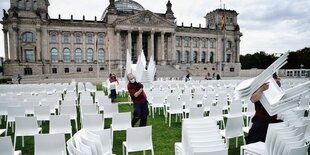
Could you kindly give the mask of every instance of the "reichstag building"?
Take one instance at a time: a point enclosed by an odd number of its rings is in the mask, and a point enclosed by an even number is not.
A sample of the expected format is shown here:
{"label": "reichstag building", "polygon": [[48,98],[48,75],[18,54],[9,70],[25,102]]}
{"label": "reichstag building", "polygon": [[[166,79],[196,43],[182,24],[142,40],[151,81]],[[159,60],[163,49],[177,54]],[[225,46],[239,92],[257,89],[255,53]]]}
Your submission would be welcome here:
{"label": "reichstag building", "polygon": [[238,14],[235,10],[219,9],[209,12],[205,16],[205,27],[200,26],[196,27],[192,26],[177,25],[171,2],[168,0],[166,6],[166,12],[160,13],[151,12],[133,0],[110,0],[108,8],[103,8],[103,13],[101,18],[96,17],[92,20],[85,20],[85,17],[78,19],[74,19],[72,14],[70,19],[62,19],[60,14],[56,19],[50,18],[48,11],[49,0],[10,0],[10,6],[9,10],[3,10],[4,17],[1,23],[3,27],[5,51],[4,75],[10,76],[14,76],[18,74],[25,75],[48,76],[60,77],[65,76],[78,76],[95,77],[97,72],[101,74],[105,74],[109,72],[113,72],[119,75],[125,69],[127,50],[131,54],[131,58],[134,64],[143,50],[147,62],[152,58],[154,59],[159,72],[161,68],[169,72],[169,70],[183,71],[195,75],[206,75],[208,72],[212,74],[218,72],[225,76],[238,76],[241,67],[239,61],[241,33],[237,21]]}

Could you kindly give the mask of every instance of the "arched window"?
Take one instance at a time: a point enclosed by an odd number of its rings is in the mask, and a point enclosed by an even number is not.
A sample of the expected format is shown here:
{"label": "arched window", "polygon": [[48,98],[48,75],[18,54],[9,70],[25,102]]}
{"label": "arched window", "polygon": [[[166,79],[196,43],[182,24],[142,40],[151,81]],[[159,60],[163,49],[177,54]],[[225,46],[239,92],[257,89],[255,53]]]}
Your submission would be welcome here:
{"label": "arched window", "polygon": [[57,63],[58,61],[58,50],[56,48],[52,48],[51,51],[51,62],[53,63]]}
{"label": "arched window", "polygon": [[23,41],[26,42],[33,42],[34,41],[33,34],[32,32],[25,32],[23,35]]}
{"label": "arched window", "polygon": [[214,52],[210,52],[210,63],[213,63],[214,61]]}
{"label": "arched window", "polygon": [[75,50],[75,62],[77,63],[81,63],[82,61],[82,50],[78,48],[78,49]]}
{"label": "arched window", "polygon": [[67,48],[65,48],[63,52],[63,59],[64,63],[70,63],[71,59],[71,57],[70,50]]}
{"label": "arched window", "polygon": [[88,50],[87,48],[87,63],[93,63],[93,49],[89,48]]}
{"label": "arched window", "polygon": [[185,63],[189,63],[189,51],[185,51],[184,58]]}
{"label": "arched window", "polygon": [[201,62],[204,63],[205,63],[206,59],[206,53],[207,52],[203,51],[201,57]]}
{"label": "arched window", "polygon": [[103,49],[102,48],[98,50],[98,59],[99,63],[104,63],[105,57],[105,53]]}
{"label": "arched window", "polygon": [[180,51],[178,49],[176,52],[176,63],[180,63],[181,61]]}
{"label": "arched window", "polygon": [[197,59],[198,61],[197,56],[197,51],[194,51],[193,56],[193,62],[196,63],[198,62]]}

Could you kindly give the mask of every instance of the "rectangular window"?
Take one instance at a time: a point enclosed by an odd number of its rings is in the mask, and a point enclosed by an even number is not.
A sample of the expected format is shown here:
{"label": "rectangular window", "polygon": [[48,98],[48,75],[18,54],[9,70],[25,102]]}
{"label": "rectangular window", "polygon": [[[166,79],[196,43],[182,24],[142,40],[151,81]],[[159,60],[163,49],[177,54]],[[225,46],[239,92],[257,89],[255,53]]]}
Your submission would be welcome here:
{"label": "rectangular window", "polygon": [[69,35],[67,34],[66,33],[63,37],[63,43],[64,43],[68,44],[69,42]]}
{"label": "rectangular window", "polygon": [[176,37],[176,45],[177,47],[181,47],[182,46],[181,42],[181,38],[180,37]]}
{"label": "rectangular window", "polygon": [[31,49],[25,49],[25,54],[26,62],[34,62],[34,51]]}
{"label": "rectangular window", "polygon": [[92,35],[88,35],[87,38],[87,42],[88,44],[92,44],[93,43],[93,39]]}
{"label": "rectangular window", "polygon": [[230,68],[230,72],[234,72],[234,68]]}
{"label": "rectangular window", "polygon": [[93,68],[91,67],[87,70],[90,72],[94,71],[93,70]]}
{"label": "rectangular window", "polygon": [[76,43],[80,44],[81,42],[81,36],[79,35],[77,36],[76,37]]}
{"label": "rectangular window", "polygon": [[32,75],[32,68],[24,68],[24,75]]}
{"label": "rectangular window", "polygon": [[52,68],[52,74],[57,74],[57,68]]}
{"label": "rectangular window", "polygon": [[77,72],[81,72],[81,68],[77,68]]}
{"label": "rectangular window", "polygon": [[100,70],[105,70],[105,68],[103,67],[101,67]]}
{"label": "rectangular window", "polygon": [[64,72],[66,73],[69,73],[69,68],[64,68]]}

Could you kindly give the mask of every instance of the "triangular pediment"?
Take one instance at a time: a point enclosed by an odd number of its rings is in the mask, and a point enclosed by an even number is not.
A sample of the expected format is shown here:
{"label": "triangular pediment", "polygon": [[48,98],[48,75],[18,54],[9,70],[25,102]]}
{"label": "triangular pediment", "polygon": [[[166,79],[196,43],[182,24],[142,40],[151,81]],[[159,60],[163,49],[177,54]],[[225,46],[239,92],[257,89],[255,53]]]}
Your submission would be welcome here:
{"label": "triangular pediment", "polygon": [[114,25],[123,25],[138,26],[142,26],[165,27],[173,27],[177,26],[173,23],[148,10],[144,10],[146,11],[142,11],[137,14],[130,16],[127,18],[115,21]]}

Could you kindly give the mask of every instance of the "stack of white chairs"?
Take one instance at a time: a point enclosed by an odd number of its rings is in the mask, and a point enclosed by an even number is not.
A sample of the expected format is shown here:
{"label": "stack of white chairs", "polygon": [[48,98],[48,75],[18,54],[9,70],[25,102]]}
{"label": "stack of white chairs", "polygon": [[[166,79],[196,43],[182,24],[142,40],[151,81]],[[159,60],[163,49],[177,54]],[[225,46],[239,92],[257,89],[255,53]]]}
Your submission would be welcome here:
{"label": "stack of white chairs", "polygon": [[290,124],[289,122],[285,121],[285,122],[269,124],[265,143],[263,142],[258,142],[242,146],[241,145],[240,154],[243,155],[298,155],[306,155],[308,150],[309,144],[306,143],[305,135],[305,131],[300,129],[305,127],[299,127],[291,125]]}
{"label": "stack of white chairs", "polygon": [[175,154],[178,155],[187,155],[191,154],[196,155],[201,154],[213,154],[228,155],[228,149],[225,143],[220,134],[220,131],[217,126],[215,121],[211,119],[183,119],[182,124],[182,139],[181,143],[175,143]]}
{"label": "stack of white chairs", "polygon": [[69,155],[111,155],[112,153],[111,133],[110,129],[101,130],[97,131],[90,131],[86,129],[82,129],[79,131],[72,137],[67,141],[67,149],[69,153]]}

